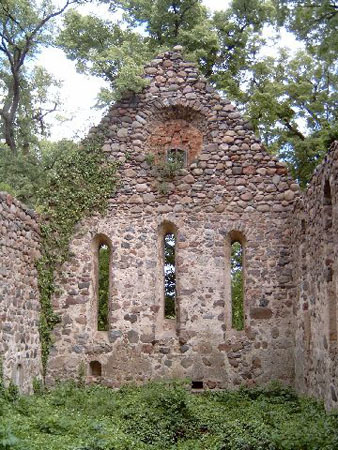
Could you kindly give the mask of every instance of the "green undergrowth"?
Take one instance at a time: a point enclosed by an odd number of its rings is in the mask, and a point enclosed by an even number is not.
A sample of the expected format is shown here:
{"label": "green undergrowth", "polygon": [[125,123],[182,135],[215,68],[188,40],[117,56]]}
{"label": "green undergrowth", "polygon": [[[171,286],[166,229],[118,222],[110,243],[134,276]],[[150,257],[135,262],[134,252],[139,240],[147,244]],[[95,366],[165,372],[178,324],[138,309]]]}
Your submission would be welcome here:
{"label": "green undergrowth", "polygon": [[273,384],[265,388],[243,389],[236,391],[208,392],[198,395],[189,394],[183,382],[151,383],[143,387],[127,386],[115,391],[98,385],[79,386],[74,383],[61,384],[50,391],[28,396],[0,395],[0,449],[51,450],[121,450],[164,449],[203,450],[282,450],[338,449],[338,413],[326,414],[323,406],[314,400],[297,397],[292,390]]}

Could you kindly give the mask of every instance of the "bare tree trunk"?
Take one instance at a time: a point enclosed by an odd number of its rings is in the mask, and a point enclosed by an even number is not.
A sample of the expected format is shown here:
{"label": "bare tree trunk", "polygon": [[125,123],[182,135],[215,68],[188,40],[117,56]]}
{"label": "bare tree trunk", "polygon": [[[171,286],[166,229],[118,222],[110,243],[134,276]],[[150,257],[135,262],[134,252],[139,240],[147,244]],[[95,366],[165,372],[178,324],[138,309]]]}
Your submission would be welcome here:
{"label": "bare tree trunk", "polygon": [[14,136],[14,127],[9,118],[2,115],[3,119],[4,133],[5,141],[8,146],[11,150],[13,154],[17,154],[17,149]]}
{"label": "bare tree trunk", "polygon": [[12,87],[6,98],[5,104],[3,108],[0,113],[3,119],[4,133],[5,141],[11,150],[13,154],[17,154],[17,147],[15,139],[15,120],[19,104],[20,96],[20,88],[19,73],[20,67],[16,72],[15,67],[12,67],[12,74],[13,78]]}
{"label": "bare tree trunk", "polygon": [[[0,110],[0,114],[3,124],[5,142],[11,150],[13,154],[17,154],[17,145],[15,133],[16,122],[21,96],[21,89],[20,78],[22,67],[24,64],[26,56],[37,42],[38,37],[45,24],[52,19],[60,15],[67,9],[69,5],[80,2],[77,0],[65,0],[64,5],[52,12],[43,11],[43,16],[34,24],[32,29],[20,23],[13,14],[15,14],[7,3],[0,0],[0,3],[3,16],[0,26],[0,52],[4,54],[10,66],[12,78],[4,104]],[[20,32],[14,31],[17,27]],[[26,144],[25,148],[28,148]]]}

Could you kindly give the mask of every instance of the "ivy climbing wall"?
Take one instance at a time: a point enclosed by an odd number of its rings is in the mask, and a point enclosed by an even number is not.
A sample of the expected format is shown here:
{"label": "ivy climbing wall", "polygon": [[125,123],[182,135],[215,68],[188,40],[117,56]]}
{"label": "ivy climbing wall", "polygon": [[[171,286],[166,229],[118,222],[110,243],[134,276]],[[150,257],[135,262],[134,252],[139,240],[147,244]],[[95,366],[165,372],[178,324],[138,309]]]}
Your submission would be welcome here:
{"label": "ivy climbing wall", "polygon": [[1,262],[0,271],[0,357],[2,361],[5,383],[7,384],[12,380],[24,392],[31,392],[34,377],[41,378],[41,356],[39,334],[38,328],[40,307],[37,276],[35,263],[40,254],[40,242],[39,227],[35,213],[27,208],[20,202],[12,198],[9,194],[0,192],[0,258]]}

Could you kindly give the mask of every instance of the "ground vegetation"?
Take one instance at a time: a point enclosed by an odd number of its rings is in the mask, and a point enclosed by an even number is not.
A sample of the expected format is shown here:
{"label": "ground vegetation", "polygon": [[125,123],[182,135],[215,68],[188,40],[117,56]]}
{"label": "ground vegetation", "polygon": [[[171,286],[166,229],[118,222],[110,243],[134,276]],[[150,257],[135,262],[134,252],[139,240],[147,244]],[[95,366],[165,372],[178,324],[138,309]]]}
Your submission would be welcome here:
{"label": "ground vegetation", "polygon": [[313,450],[318,449],[335,450],[338,445],[338,415],[334,412],[326,414],[323,406],[314,400],[297,397],[291,389],[273,383],[265,388],[241,388],[237,391],[206,392],[199,395],[192,395],[187,391],[189,382],[151,383],[143,387],[126,386],[117,391],[99,385],[83,386],[80,379],[77,383],[61,384],[47,393],[36,383],[36,394],[32,396],[19,396],[15,388],[3,389],[0,396],[0,449],[53,450],[159,450],[170,449],[193,450],[266,450]]}

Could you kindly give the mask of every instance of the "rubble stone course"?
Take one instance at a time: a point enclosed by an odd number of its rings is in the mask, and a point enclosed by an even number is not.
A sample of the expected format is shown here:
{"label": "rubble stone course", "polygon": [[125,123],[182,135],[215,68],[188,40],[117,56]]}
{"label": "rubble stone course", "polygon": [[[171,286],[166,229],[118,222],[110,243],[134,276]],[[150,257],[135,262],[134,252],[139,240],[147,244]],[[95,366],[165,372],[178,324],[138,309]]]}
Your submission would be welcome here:
{"label": "rubble stone course", "polygon": [[35,263],[40,254],[40,236],[39,227],[35,213],[27,208],[7,193],[0,192],[0,332],[0,353],[2,360],[5,382],[11,380],[20,386],[22,390],[27,392],[31,391],[34,377],[41,378],[41,357],[38,327],[40,306]]}
{"label": "rubble stone course", "polygon": [[[297,285],[297,295],[294,307],[296,319],[295,340],[295,385],[299,391],[324,399],[327,408],[337,407],[338,389],[338,363],[337,322],[338,306],[337,295],[338,269],[338,141],[331,148],[325,159],[316,170],[306,192],[302,198],[297,201],[295,208],[293,232],[295,271],[295,278]],[[325,186],[329,186],[331,201],[326,200]]]}
{"label": "rubble stone course", "polygon": [[[181,47],[175,47],[173,51],[160,55],[146,66],[144,75],[150,84],[140,93],[127,96],[114,105],[91,134],[101,133],[106,136],[103,149],[109,158],[120,161],[118,188],[109,201],[106,215],[92,215],[78,224],[70,245],[70,257],[57,275],[53,307],[62,319],[53,332],[53,344],[47,371],[47,382],[77,376],[82,365],[86,366],[88,381],[99,381],[115,387],[130,381],[143,382],[149,379],[188,377],[211,389],[263,383],[275,378],[296,385],[298,389],[325,398],[328,406],[336,406],[335,361],[329,362],[334,346],[331,340],[323,354],[321,340],[326,332],[318,330],[325,325],[326,291],[322,290],[314,305],[308,307],[318,280],[325,277],[327,260],[335,256],[332,252],[324,258],[323,217],[325,213],[322,204],[323,175],[335,177],[338,151],[332,150],[327,163],[321,167],[304,197],[300,194],[298,185],[287,173],[286,164],[269,155],[234,106],[209,86],[194,64],[183,60]],[[233,239],[239,239],[244,248],[245,329],[241,332],[231,328],[230,250]],[[164,319],[163,239],[166,232],[176,233],[176,274],[177,286],[176,319]],[[111,247],[110,275],[109,331],[97,331],[98,249],[103,242]],[[174,149],[186,152],[186,166],[169,174],[166,159],[167,152]],[[313,333],[304,340],[304,311],[311,311]],[[337,239],[335,212],[329,239]],[[306,267],[301,252],[313,252]],[[97,362],[102,365],[101,377],[89,367],[98,367]],[[333,204],[336,197],[335,184],[332,188]],[[335,277],[336,270],[334,261],[331,273]],[[304,220],[308,231],[303,234]]]}

